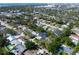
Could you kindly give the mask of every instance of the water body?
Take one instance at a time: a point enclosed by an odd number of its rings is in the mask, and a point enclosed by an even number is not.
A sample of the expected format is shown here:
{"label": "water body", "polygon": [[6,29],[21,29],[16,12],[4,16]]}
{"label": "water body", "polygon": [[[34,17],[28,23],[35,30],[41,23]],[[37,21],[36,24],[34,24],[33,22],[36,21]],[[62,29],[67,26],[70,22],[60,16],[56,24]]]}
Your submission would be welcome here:
{"label": "water body", "polygon": [[0,3],[0,7],[4,7],[15,6],[44,6],[48,4],[46,3]]}

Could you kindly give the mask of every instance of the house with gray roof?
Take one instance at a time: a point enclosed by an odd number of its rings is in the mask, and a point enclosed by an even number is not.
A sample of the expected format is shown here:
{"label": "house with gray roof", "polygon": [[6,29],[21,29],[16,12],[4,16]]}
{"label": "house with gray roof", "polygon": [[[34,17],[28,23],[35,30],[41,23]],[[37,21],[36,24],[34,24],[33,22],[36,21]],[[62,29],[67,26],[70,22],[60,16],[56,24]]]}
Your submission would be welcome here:
{"label": "house with gray roof", "polygon": [[22,44],[20,44],[16,45],[16,46],[11,52],[15,54],[15,55],[19,55],[23,53],[22,52],[26,49],[25,48]]}
{"label": "house with gray roof", "polygon": [[57,36],[61,35],[62,34],[62,30],[61,32],[58,28],[55,28],[53,31],[53,33]]}
{"label": "house with gray roof", "polygon": [[9,44],[8,48],[10,51],[11,52],[15,54],[15,55],[19,55],[26,49],[24,43],[25,42],[20,39],[15,37],[17,36],[15,36],[9,35],[7,38],[8,41],[9,39],[10,46]]}
{"label": "house with gray roof", "polygon": [[63,51],[69,55],[71,55],[73,51],[72,48],[63,44],[61,47],[63,48]]}

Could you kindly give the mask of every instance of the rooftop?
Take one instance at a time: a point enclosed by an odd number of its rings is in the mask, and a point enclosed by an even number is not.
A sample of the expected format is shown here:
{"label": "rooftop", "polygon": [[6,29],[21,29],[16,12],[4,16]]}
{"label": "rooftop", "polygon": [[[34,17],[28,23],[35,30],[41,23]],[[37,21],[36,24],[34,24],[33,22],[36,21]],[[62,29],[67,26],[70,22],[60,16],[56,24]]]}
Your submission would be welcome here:
{"label": "rooftop", "polygon": [[11,41],[17,38],[15,38],[15,37],[10,35],[10,36],[6,38],[10,41]]}
{"label": "rooftop", "polygon": [[11,50],[16,46],[12,45],[9,45],[6,47],[10,50]]}
{"label": "rooftop", "polygon": [[74,33],[79,34],[79,28],[76,28],[74,29],[73,30]]}
{"label": "rooftop", "polygon": [[73,40],[79,40],[79,36],[75,35],[70,35],[72,36],[68,36]]}
{"label": "rooftop", "polygon": [[65,45],[62,45],[64,52],[68,53],[69,54],[73,53],[72,52],[72,48],[69,47]]}

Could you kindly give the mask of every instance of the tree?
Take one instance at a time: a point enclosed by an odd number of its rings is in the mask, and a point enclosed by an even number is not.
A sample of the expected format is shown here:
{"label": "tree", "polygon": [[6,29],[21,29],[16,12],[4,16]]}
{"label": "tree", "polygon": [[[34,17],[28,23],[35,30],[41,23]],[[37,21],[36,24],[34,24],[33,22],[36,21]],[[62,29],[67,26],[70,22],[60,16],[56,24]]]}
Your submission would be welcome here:
{"label": "tree", "polygon": [[0,50],[0,55],[8,55],[9,52],[7,51],[5,47],[1,47]]}
{"label": "tree", "polygon": [[35,45],[35,43],[31,41],[26,40],[25,43],[26,48],[30,50],[35,49],[37,49],[37,45]]}
{"label": "tree", "polygon": [[45,32],[45,31],[42,27],[38,27],[37,26],[36,31],[41,32]]}
{"label": "tree", "polygon": [[69,37],[63,37],[62,39],[63,43],[71,47],[75,47],[74,43],[73,43]]}
{"label": "tree", "polygon": [[45,47],[47,50],[49,46],[49,42],[47,41],[45,41]]}
{"label": "tree", "polygon": [[48,46],[48,51],[52,53],[53,54],[58,54],[59,50],[60,50],[61,44],[60,40],[57,38],[53,40]]}
{"label": "tree", "polygon": [[75,46],[77,47],[74,47],[73,52],[73,54],[77,53],[79,50],[79,46]]}
{"label": "tree", "polygon": [[5,47],[7,44],[7,40],[2,36],[4,35],[0,35],[0,55],[7,55],[8,53],[8,52]]}
{"label": "tree", "polygon": [[71,30],[73,27],[73,23],[70,23],[67,28],[64,28],[62,35],[63,36],[69,36],[71,34]]}
{"label": "tree", "polygon": [[5,41],[2,34],[1,36],[0,34],[0,47],[2,47],[6,44],[3,44]]}
{"label": "tree", "polygon": [[79,42],[78,40],[77,46],[79,46]]}
{"label": "tree", "polygon": [[3,51],[1,47],[0,49],[0,55],[4,54],[3,53]]}
{"label": "tree", "polygon": [[69,37],[68,37],[71,32],[71,30],[73,27],[71,24],[67,27],[69,28],[65,28],[62,34],[58,37],[53,36],[52,38],[52,42],[49,44],[48,44],[47,48],[48,46],[48,51],[52,53],[53,54],[58,54],[59,50],[61,49],[61,45],[64,44],[69,45],[67,46],[74,47],[75,46]]}
{"label": "tree", "polygon": [[5,31],[10,34],[15,35],[17,33],[12,29],[6,28],[6,30]]}
{"label": "tree", "polygon": [[53,33],[50,31],[47,32],[48,36],[51,36]]}
{"label": "tree", "polygon": [[62,37],[63,36],[69,36],[70,32],[71,34],[71,29],[69,28],[65,28],[63,31]]}
{"label": "tree", "polygon": [[0,47],[3,47],[9,44],[9,41],[4,37],[2,36],[4,35],[0,35]]}
{"label": "tree", "polygon": [[75,21],[74,24],[77,28],[79,25],[79,19]]}
{"label": "tree", "polygon": [[16,55],[14,53],[8,52],[8,55]]}
{"label": "tree", "polygon": [[39,45],[40,44],[40,40],[36,38],[34,39],[35,43]]}

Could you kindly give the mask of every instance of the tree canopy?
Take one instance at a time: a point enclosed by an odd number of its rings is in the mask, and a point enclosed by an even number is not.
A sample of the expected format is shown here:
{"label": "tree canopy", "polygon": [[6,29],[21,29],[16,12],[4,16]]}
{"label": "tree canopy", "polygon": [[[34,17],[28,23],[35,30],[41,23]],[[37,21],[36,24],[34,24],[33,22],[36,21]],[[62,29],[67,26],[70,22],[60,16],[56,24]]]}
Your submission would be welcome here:
{"label": "tree canopy", "polygon": [[27,40],[26,39],[25,44],[26,48],[30,50],[35,49],[37,49],[37,45],[35,45],[35,43],[31,41]]}

